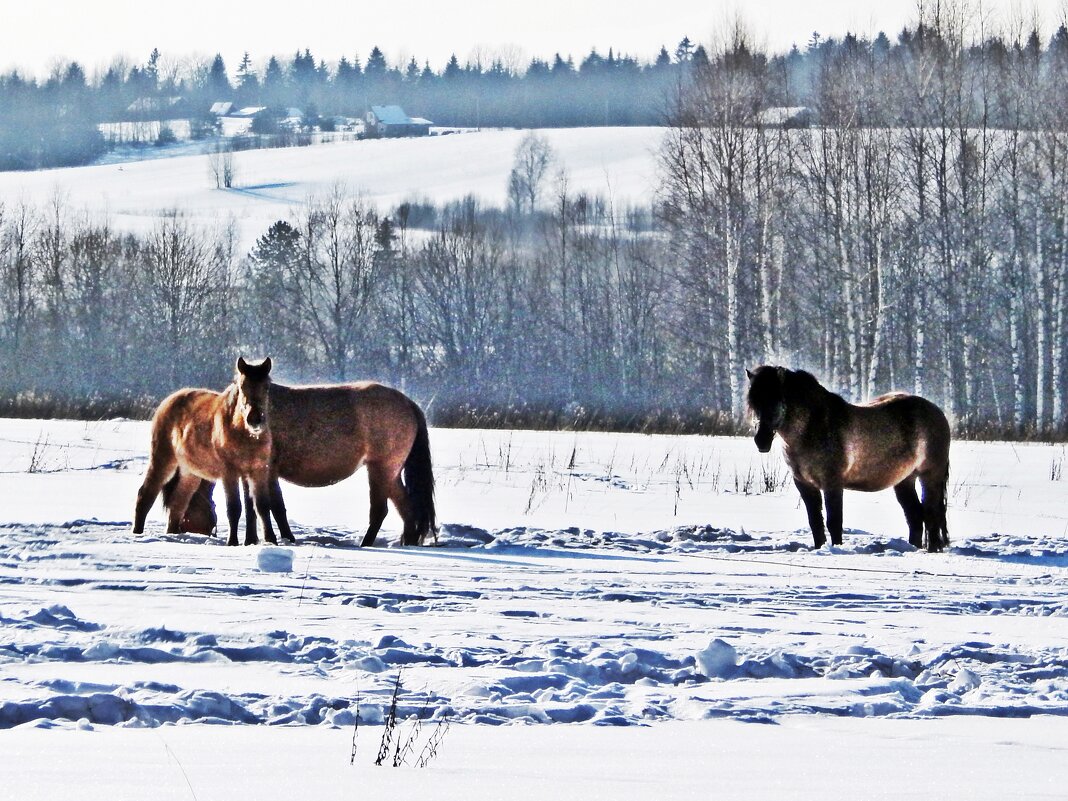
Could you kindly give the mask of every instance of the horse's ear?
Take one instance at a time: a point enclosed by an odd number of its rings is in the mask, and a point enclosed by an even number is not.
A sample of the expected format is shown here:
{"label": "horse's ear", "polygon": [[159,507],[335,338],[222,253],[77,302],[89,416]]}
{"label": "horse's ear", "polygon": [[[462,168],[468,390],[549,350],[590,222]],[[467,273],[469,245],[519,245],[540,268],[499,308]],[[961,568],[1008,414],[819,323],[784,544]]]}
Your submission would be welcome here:
{"label": "horse's ear", "polygon": [[238,373],[243,374],[247,374],[248,369],[248,365],[243,356],[238,357],[236,364],[236,369]]}
{"label": "horse's ear", "polygon": [[776,368],[776,370],[779,378],[780,384],[785,384],[786,375],[787,371],[785,367],[780,366]]}
{"label": "horse's ear", "polygon": [[754,373],[747,368],[746,369],[746,373],[749,380],[752,380],[754,377]]}
{"label": "horse's ear", "polygon": [[272,366],[272,359],[268,355],[263,361],[260,366],[263,375],[266,376],[270,373]]}

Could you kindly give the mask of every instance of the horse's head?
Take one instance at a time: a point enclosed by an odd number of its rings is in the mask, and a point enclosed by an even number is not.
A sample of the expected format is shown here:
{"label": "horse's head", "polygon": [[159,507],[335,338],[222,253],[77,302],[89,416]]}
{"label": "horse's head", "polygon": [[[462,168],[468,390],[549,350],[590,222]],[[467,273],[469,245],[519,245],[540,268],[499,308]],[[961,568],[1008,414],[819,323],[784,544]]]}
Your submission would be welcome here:
{"label": "horse's head", "polygon": [[270,372],[273,362],[269,356],[258,364],[248,364],[243,357],[239,357],[236,364],[235,385],[237,389],[237,408],[249,432],[257,438],[267,429],[269,400],[268,391],[270,384]]}
{"label": "horse's head", "polygon": [[758,425],[754,440],[760,453],[769,453],[775,434],[785,422],[786,413],[785,390],[786,375],[787,371],[782,367],[763,365],[752,371],[746,370],[750,382],[747,398],[748,406],[757,418]]}

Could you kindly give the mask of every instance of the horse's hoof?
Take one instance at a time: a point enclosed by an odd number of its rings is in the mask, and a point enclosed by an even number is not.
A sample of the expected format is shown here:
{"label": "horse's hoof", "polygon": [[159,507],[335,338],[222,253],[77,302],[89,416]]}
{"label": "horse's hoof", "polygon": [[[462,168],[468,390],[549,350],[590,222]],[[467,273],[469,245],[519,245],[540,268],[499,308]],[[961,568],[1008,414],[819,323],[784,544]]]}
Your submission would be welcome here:
{"label": "horse's hoof", "polygon": [[239,542],[235,539],[236,540],[227,540],[227,541],[226,545],[229,547],[233,546],[234,547],[238,546]]}

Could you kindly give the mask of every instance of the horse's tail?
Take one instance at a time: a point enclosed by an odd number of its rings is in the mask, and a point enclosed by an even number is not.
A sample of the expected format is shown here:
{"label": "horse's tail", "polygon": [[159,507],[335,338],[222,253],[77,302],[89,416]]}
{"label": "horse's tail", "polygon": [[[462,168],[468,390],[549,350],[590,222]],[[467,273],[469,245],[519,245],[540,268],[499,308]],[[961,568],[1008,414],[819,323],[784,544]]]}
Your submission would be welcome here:
{"label": "horse's tail", "polygon": [[950,542],[948,531],[948,523],[947,519],[948,511],[948,489],[950,470],[950,465],[947,458],[947,461],[941,488],[941,502],[939,512],[939,522],[942,548],[948,547]]}
{"label": "horse's tail", "polygon": [[435,485],[432,466],[427,421],[422,409],[413,401],[412,405],[417,421],[417,430],[415,440],[403,467],[404,482],[410,504],[415,526],[414,541],[406,544],[418,544],[425,541],[426,536],[433,535],[436,540],[437,526],[434,498]]}
{"label": "horse's tail", "polygon": [[173,475],[162,487],[162,502],[165,509],[169,510],[171,504],[171,500],[180,478],[180,471],[176,470]]}

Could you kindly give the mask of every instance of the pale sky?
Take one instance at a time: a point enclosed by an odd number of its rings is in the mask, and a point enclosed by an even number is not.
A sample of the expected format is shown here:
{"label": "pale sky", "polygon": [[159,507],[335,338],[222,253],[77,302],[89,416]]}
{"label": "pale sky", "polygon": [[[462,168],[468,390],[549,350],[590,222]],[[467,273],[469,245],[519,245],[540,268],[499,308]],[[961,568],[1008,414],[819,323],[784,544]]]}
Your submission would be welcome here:
{"label": "pale sky", "polygon": [[[172,63],[221,52],[232,76],[245,49],[259,68],[271,55],[291,56],[296,49],[310,48],[314,56],[333,64],[341,55],[365,59],[372,47],[378,44],[392,64],[414,56],[439,71],[453,51],[463,63],[479,52],[485,64],[499,55],[521,68],[534,56],[550,58],[556,50],[579,61],[594,46],[604,55],[610,48],[650,61],[663,43],[671,52],[683,35],[698,43],[711,43],[734,15],[740,15],[759,42],[774,50],[787,50],[792,43],[804,44],[815,29],[825,36],[851,31],[866,34],[883,29],[892,37],[916,16],[917,0],[744,0],[469,0],[377,0],[337,0],[229,2],[222,0],[0,0],[0,71],[15,68],[44,76],[58,62],[78,60],[90,75],[120,54],[134,64],[144,63],[154,46]],[[985,0],[984,6],[1001,18],[1035,8],[1050,31],[1066,0]]]}

